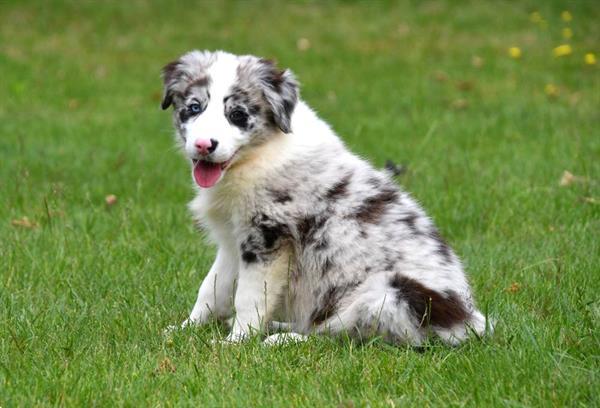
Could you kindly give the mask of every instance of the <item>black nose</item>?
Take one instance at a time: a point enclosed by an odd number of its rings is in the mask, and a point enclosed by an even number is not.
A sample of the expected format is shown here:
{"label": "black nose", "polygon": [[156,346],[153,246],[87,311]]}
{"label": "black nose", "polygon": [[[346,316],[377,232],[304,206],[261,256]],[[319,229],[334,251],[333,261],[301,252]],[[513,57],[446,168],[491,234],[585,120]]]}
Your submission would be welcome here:
{"label": "black nose", "polygon": [[210,141],[211,141],[211,145],[212,146],[208,147],[208,152],[211,153],[215,151],[218,145],[218,141],[214,139],[211,138]]}

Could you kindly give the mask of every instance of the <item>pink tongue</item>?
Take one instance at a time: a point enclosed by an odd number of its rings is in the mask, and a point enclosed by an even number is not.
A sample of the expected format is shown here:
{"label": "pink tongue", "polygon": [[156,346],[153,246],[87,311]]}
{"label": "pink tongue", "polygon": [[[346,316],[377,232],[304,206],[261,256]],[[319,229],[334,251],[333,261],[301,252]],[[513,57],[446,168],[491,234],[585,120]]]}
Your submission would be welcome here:
{"label": "pink tongue", "polygon": [[222,170],[221,168],[221,164],[217,163],[212,163],[204,161],[198,161],[194,167],[193,172],[194,178],[196,182],[200,187],[207,188],[214,186],[220,178]]}

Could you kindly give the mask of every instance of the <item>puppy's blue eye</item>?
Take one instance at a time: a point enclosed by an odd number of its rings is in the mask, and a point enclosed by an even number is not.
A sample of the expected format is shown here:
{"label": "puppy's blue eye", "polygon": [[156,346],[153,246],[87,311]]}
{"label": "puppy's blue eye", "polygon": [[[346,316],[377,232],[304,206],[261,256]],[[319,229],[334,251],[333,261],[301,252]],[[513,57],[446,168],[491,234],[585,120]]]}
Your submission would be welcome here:
{"label": "puppy's blue eye", "polygon": [[201,113],[202,109],[201,105],[197,103],[193,103],[188,106],[188,109],[191,114],[197,114]]}

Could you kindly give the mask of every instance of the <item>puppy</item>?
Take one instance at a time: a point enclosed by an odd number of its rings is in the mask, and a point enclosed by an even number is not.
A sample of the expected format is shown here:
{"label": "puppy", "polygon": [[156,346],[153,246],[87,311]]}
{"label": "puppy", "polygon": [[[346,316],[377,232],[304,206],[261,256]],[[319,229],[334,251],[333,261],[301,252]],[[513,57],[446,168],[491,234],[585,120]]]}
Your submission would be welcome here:
{"label": "puppy", "polygon": [[214,263],[201,285],[193,310],[182,326],[204,324],[211,318],[232,319],[232,329],[226,341],[238,342],[255,333],[264,333],[274,319],[286,321],[285,326],[297,334],[321,333],[334,334],[346,333],[360,339],[379,336],[390,343],[420,345],[430,333],[450,344],[457,344],[473,332],[481,336],[486,330],[486,319],[475,307],[470,288],[460,261],[419,205],[393,182],[389,174],[378,170],[348,150],[332,129],[299,98],[299,84],[290,70],[279,70],[273,62],[253,56],[237,56],[226,52],[191,51],[163,68],[164,91],[163,110],[173,106],[173,119],[177,140],[189,161],[196,186],[196,198],[188,205],[197,222],[205,229],[219,248]]}

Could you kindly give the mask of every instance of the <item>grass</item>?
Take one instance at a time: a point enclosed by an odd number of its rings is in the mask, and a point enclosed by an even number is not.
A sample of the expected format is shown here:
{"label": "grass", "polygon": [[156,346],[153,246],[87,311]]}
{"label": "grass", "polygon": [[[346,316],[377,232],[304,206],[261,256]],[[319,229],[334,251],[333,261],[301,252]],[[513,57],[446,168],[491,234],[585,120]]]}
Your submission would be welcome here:
{"label": "grass", "polygon": [[[0,5],[0,406],[67,405],[332,406],[482,406],[599,406],[600,216],[600,79],[598,67],[583,64],[585,52],[600,52],[599,8],[592,2],[488,2],[478,1],[277,3],[273,2],[224,3],[9,1]],[[236,347],[213,346],[209,341],[224,332],[215,326],[179,332],[169,339],[160,335],[164,328],[185,318],[214,254],[193,229],[184,204],[193,197],[187,166],[172,146],[170,115],[159,110],[161,66],[190,48],[222,49],[277,58],[282,65],[292,67],[303,83],[302,95],[337,130],[351,148],[380,166],[388,159],[408,165],[408,173],[398,180],[424,205],[465,262],[480,307],[499,319],[495,336],[451,349],[433,341],[422,352],[373,342],[363,345],[317,337],[301,345],[266,349],[255,341]],[[573,54],[555,59],[552,48],[567,41],[573,47]],[[578,176],[569,186],[558,185],[565,169]],[[574,36],[569,42],[560,37],[563,26],[571,26]],[[531,23],[529,13],[538,10],[546,23]],[[521,47],[521,59],[509,58],[507,48]],[[559,14],[568,7],[574,19],[567,24]],[[305,37],[311,46],[302,52],[296,44]],[[556,85],[559,95],[546,95],[547,84]],[[106,206],[105,196],[117,196],[117,204]]]}

